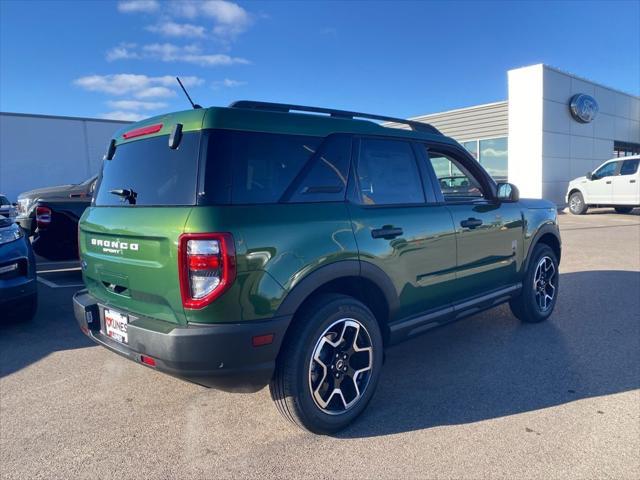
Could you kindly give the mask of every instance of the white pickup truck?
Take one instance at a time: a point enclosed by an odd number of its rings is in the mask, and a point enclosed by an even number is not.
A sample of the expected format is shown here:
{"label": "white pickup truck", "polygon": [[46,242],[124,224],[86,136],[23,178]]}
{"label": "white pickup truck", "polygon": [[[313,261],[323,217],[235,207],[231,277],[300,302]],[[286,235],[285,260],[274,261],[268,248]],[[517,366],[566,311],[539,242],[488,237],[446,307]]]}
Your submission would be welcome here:
{"label": "white pickup truck", "polygon": [[567,190],[566,199],[571,213],[577,215],[585,214],[589,207],[613,207],[619,213],[629,213],[636,207],[640,207],[640,155],[635,155],[608,160],[601,165],[593,172],[588,172],[586,176],[577,178],[570,182]]}

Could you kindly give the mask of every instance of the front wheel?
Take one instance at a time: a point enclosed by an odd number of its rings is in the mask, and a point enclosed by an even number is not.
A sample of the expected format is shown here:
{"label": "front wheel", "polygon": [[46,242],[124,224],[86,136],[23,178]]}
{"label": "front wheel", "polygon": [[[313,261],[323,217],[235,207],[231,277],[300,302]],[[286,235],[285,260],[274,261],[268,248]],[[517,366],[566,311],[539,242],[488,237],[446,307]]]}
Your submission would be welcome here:
{"label": "front wheel", "polygon": [[615,211],[620,214],[627,214],[633,211],[633,207],[615,207]]}
{"label": "front wheel", "polygon": [[579,192],[576,192],[570,195],[569,202],[569,210],[572,214],[577,215],[581,215],[587,212],[588,207],[585,203],[583,195]]}
{"label": "front wheel", "polygon": [[558,260],[553,250],[547,244],[538,244],[534,248],[524,280],[520,294],[511,300],[509,304],[514,315],[521,320],[528,323],[536,323],[546,320],[552,313],[558,297],[559,283]]}
{"label": "front wheel", "polygon": [[369,309],[354,298],[341,295],[321,295],[298,315],[288,334],[286,342],[278,359],[274,377],[270,384],[271,396],[282,415],[296,425],[315,433],[328,434],[341,430],[354,421],[363,411],[372,397],[379,378],[383,355],[383,342],[378,323]]}

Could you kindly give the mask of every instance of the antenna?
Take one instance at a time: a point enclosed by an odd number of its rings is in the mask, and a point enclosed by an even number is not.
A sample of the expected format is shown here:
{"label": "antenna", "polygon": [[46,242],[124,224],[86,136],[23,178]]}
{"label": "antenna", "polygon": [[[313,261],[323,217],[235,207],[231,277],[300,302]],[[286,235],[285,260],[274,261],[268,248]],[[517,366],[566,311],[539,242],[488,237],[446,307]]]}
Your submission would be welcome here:
{"label": "antenna", "polygon": [[194,103],[191,98],[184,86],[179,77],[175,77],[183,91],[191,105],[193,109],[201,109],[202,107],[198,104],[194,104]]}

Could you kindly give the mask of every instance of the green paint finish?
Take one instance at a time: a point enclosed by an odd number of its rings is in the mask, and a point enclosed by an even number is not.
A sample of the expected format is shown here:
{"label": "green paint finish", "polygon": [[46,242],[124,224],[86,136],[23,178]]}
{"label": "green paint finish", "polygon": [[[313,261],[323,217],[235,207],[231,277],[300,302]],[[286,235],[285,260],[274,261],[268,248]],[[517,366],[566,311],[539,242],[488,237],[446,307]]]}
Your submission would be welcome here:
{"label": "green paint finish", "polygon": [[181,298],[178,278],[178,240],[192,207],[89,207],[81,217],[79,238],[81,258],[88,264],[83,273],[84,280],[91,293],[106,304],[112,304],[135,314],[147,316],[174,323],[186,324]]}
{"label": "green paint finish", "polygon": [[[289,293],[313,272],[324,266],[345,260],[358,260],[375,265],[387,275],[395,290],[399,307],[392,320],[411,317],[495,289],[521,281],[532,240],[541,227],[550,224],[557,233],[557,214],[547,201],[524,200],[518,203],[442,204],[385,207],[356,205],[349,202],[246,205],[154,207],[127,206],[87,208],[80,222],[80,253],[86,267],[82,273],[88,289],[104,305],[175,324],[198,323],[230,323],[272,318]],[[162,130],[145,138],[169,134],[175,123],[182,123],[184,132],[215,128],[320,136],[336,133],[365,134],[455,144],[453,140],[423,132],[386,128],[369,121],[340,119],[326,116],[258,111],[229,108],[211,108],[179,112],[152,118],[124,128],[115,137],[119,144],[126,142],[121,135],[127,131],[162,122]],[[178,269],[178,240],[181,233],[228,232],[233,235],[236,250],[237,276],[231,287],[217,300],[200,310],[183,309],[181,298]],[[372,231],[386,226],[402,229],[402,234],[391,239],[373,238]],[[469,218],[478,218],[484,223],[477,229],[462,228],[460,222]]]}
{"label": "green paint finish", "polygon": [[[170,134],[176,123],[182,123],[184,132],[218,128],[223,129],[318,136],[324,137],[333,133],[347,133],[402,137],[425,141],[429,140],[450,144],[455,144],[454,140],[441,136],[407,129],[391,128],[384,127],[372,121],[335,118],[324,115],[317,115],[288,113],[220,107],[211,107],[204,109],[193,109],[156,116],[123,127],[114,136],[118,145],[126,142]],[[122,135],[127,132],[155,124],[163,124],[162,129],[155,133],[127,140]]]}
{"label": "green paint finish", "polygon": [[[397,318],[411,317],[428,310],[444,306],[452,300],[455,289],[456,241],[451,215],[445,206],[420,206],[378,207],[351,205],[349,207],[354,225],[354,231],[361,259],[381,268],[390,278],[395,288],[400,304]],[[404,234],[393,239],[373,238],[370,231],[387,225],[394,228],[402,228]]]}
{"label": "green paint finish", "polygon": [[232,288],[213,304],[198,311],[187,311],[188,320],[194,322],[216,322],[263,319],[273,315],[289,291],[305,276],[324,265],[341,260],[358,260],[358,253],[346,204],[342,203],[272,204],[245,206],[203,207],[193,208],[185,231],[192,233],[211,231],[230,232],[234,237],[236,249],[238,277]]}

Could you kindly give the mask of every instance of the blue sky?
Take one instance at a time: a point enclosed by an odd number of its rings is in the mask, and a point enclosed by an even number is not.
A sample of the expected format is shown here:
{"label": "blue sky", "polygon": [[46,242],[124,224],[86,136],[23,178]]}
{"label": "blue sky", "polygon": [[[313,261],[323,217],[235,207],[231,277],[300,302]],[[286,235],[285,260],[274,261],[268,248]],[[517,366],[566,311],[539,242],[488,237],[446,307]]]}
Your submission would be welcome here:
{"label": "blue sky", "polygon": [[639,96],[640,92],[640,1],[577,2],[372,2],[362,1],[340,2],[253,2],[132,0],[114,1],[0,1],[0,111],[133,119],[188,107],[172,76],[183,76],[195,101],[203,105],[225,105],[236,99],[254,99],[329,106],[405,117],[506,99],[506,70],[542,62]]}

